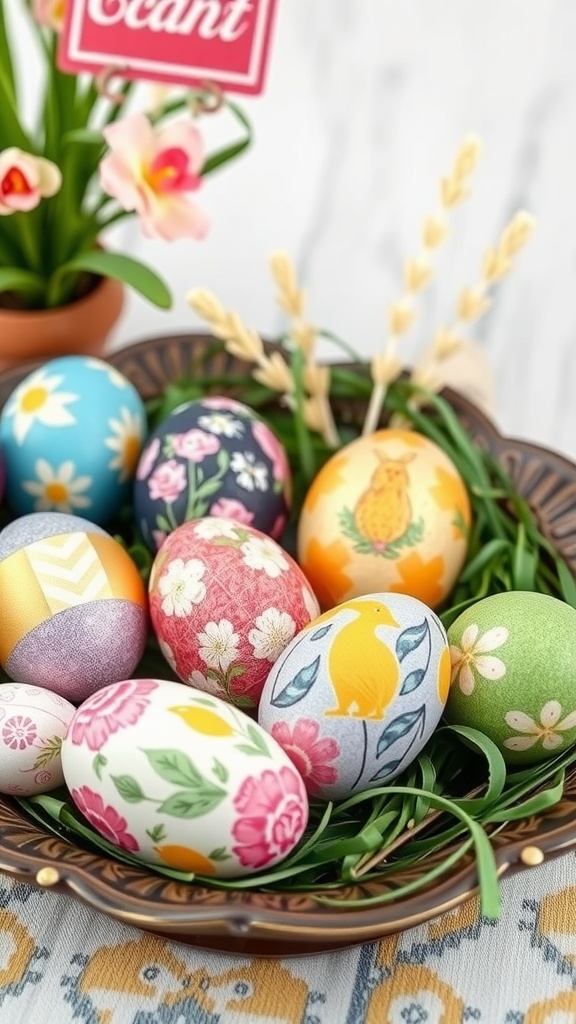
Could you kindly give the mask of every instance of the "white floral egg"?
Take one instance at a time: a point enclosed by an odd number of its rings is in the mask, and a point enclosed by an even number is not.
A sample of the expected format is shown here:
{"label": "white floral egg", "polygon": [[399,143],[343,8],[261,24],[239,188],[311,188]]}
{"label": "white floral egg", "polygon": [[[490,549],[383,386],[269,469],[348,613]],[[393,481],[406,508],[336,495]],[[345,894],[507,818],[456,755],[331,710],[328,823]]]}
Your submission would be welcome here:
{"label": "white floral egg", "polygon": [[122,681],[97,692],[76,711],[62,747],[64,778],[75,804],[91,825],[113,844],[150,863],[222,878],[247,875],[270,867],[285,858],[297,844],[307,824],[308,806],[303,780],[279,745],[239,709],[178,683],[147,679]]}
{"label": "white floral egg", "polygon": [[436,614],[416,598],[398,594],[376,593],[350,600],[323,614],[297,635],[274,666],[263,689],[259,710],[259,722],[287,752],[303,777],[309,794],[329,800],[343,798],[390,782],[418,755],[439,722],[447,698],[450,679],[450,658],[445,630]]}
{"label": "white floral egg", "polygon": [[74,706],[62,697],[41,687],[16,682],[0,684],[0,792],[17,796],[27,796],[55,789],[64,782],[61,761],[61,744],[75,710]]}
{"label": "white floral egg", "polygon": [[574,664],[576,645],[576,609],[553,597],[536,593],[514,591],[490,596],[472,605],[458,617],[448,630],[452,663],[452,681],[445,716],[452,723],[474,727],[483,732],[498,745],[506,761],[511,764],[527,764],[538,763],[563,752],[576,741],[576,694]]}
{"label": "white floral egg", "polygon": [[91,521],[102,524],[110,520],[130,494],[131,484],[146,430],[146,417],[143,403],[132,383],[110,365],[98,359],[81,356],[67,356],[52,360],[26,377],[7,400],[0,418],[0,436],[6,472],[6,495],[8,503],[17,514],[48,511],[81,514]]}

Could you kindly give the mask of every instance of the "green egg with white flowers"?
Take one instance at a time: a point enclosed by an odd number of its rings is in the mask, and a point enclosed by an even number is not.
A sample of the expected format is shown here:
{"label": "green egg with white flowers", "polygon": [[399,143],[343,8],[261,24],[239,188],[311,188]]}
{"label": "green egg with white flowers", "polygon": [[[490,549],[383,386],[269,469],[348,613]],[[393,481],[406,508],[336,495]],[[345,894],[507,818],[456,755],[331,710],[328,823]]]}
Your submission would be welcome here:
{"label": "green egg with white flowers", "polygon": [[532,592],[513,591],[484,598],[465,610],[448,629],[452,668],[451,684],[445,715],[448,723],[475,727],[495,742],[509,765],[527,765],[540,763],[566,751],[576,740],[576,609],[554,597]]}

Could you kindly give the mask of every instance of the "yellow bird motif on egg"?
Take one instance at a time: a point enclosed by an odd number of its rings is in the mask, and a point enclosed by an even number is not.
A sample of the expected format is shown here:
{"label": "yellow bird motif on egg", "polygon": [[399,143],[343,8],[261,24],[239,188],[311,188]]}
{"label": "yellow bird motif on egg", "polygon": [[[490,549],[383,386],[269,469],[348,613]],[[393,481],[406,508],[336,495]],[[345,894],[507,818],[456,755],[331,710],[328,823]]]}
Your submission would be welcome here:
{"label": "yellow bird motif on egg", "polygon": [[412,510],[409,495],[409,479],[406,466],[415,457],[413,453],[406,453],[398,459],[392,459],[377,451],[375,453],[379,463],[372,475],[369,486],[361,495],[354,510],[354,520],[359,533],[371,542],[374,548],[379,551],[385,550],[386,546],[402,537],[409,528],[412,516]]}
{"label": "yellow bird motif on egg", "polygon": [[[326,716],[383,719],[386,711],[396,696],[400,680],[400,669],[396,655],[376,633],[378,626],[401,627],[383,602],[376,600],[349,600],[344,607],[357,613],[355,618],[339,630],[331,644],[328,661],[329,673],[337,699],[337,706],[325,712]],[[319,617],[305,629],[317,628],[320,623],[333,621],[335,615],[333,610]]]}

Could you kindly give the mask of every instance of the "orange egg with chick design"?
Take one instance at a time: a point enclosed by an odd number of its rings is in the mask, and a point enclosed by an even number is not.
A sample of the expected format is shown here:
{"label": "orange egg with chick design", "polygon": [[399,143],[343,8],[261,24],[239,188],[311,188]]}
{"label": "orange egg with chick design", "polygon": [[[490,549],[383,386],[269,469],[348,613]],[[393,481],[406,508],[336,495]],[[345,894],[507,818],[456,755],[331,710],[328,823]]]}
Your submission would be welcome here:
{"label": "orange egg with chick design", "polygon": [[462,479],[452,461],[435,443],[412,430],[383,429],[353,442],[333,456],[323,467],[311,485],[304,502],[298,528],[298,559],[323,608],[328,609],[343,601],[375,591],[392,591],[418,598],[430,607],[440,606],[452,590],[465,561],[471,516],[469,496]]}

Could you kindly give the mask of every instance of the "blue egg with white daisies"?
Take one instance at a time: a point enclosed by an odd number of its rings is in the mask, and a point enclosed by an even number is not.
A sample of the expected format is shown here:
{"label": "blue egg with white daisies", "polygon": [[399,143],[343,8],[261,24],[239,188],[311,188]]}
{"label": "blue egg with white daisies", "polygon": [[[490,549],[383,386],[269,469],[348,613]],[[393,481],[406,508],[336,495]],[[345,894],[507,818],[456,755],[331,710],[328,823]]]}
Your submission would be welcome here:
{"label": "blue egg with white daisies", "polygon": [[132,383],[110,364],[97,358],[82,356],[68,356],[52,360],[30,373],[10,395],[0,415],[0,440],[6,476],[5,497],[16,515],[49,511],[81,515],[92,522],[103,524],[112,519],[124,501],[130,498],[132,480],[147,430],[144,404]]}

